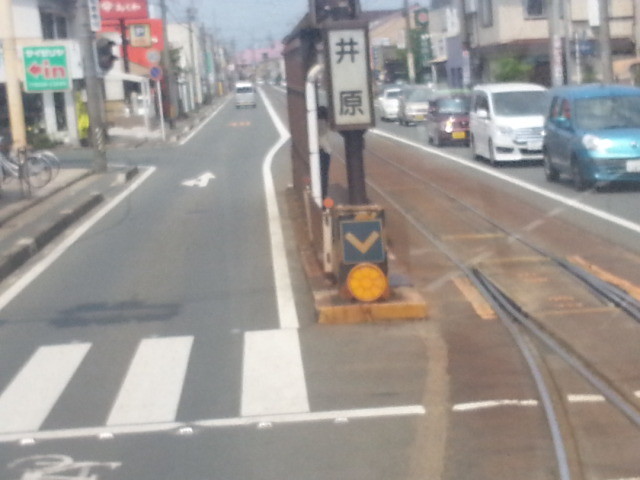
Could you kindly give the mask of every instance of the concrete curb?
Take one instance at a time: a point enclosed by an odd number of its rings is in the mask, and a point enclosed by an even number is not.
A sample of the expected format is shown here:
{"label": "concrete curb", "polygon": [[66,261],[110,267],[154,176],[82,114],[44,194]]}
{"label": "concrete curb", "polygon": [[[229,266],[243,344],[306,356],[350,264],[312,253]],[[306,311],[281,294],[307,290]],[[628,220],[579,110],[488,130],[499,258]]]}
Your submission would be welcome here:
{"label": "concrete curb", "polygon": [[[19,241],[4,255],[0,259],[0,281],[4,280],[12,274],[68,228],[104,201],[106,197],[101,193],[94,192],[89,197],[72,208],[60,212],[31,238],[25,238]],[[46,195],[27,205],[22,210],[13,213],[7,218],[1,220],[4,222],[28,210],[35,205],[40,203],[46,199],[94,173],[89,171],[86,175],[81,175],[73,180],[54,189]],[[138,174],[138,167],[133,167],[121,175],[125,184]]]}
{"label": "concrete curb", "polygon": [[85,179],[94,174],[94,171],[88,170],[87,172],[74,178],[51,189],[44,195],[32,196],[27,203],[23,205],[19,208],[13,209],[5,214],[0,214],[0,227],[4,224],[33,207],[43,202],[52,196],[77,183]]}

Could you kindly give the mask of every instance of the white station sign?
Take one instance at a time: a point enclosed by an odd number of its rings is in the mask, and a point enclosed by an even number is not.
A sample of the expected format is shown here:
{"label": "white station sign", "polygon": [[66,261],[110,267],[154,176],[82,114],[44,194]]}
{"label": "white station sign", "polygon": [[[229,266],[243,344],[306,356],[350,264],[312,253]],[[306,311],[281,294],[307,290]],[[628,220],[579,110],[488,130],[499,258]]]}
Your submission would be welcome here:
{"label": "white station sign", "polygon": [[373,125],[374,121],[370,83],[368,42],[366,28],[328,29],[326,40],[326,47],[328,54],[328,60],[332,111],[334,128],[338,130],[359,129],[365,129]]}

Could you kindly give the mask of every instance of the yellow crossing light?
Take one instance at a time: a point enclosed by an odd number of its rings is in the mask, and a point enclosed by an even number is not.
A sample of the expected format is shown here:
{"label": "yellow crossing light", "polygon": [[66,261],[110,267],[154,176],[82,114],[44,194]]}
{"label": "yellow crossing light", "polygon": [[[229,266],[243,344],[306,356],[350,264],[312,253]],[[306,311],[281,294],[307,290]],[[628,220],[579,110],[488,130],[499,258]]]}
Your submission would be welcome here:
{"label": "yellow crossing light", "polygon": [[357,300],[364,302],[373,302],[387,295],[389,291],[388,279],[382,269],[371,263],[360,263],[352,268],[347,277],[346,286],[350,294]]}

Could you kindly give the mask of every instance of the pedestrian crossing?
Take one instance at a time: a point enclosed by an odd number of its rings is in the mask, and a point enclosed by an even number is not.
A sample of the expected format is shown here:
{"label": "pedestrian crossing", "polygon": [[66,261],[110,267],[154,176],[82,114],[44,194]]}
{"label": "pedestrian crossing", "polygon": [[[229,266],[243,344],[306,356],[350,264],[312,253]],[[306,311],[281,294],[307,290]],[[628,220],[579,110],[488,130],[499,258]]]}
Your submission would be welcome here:
{"label": "pedestrian crossing", "polygon": [[0,397],[0,432],[34,431],[39,429],[67,385],[85,357],[91,345],[88,342],[68,345],[44,346],[38,349],[6,388]]}
{"label": "pedestrian crossing", "polygon": [[[186,335],[144,338],[137,342],[128,342],[125,350],[108,347],[103,341],[36,346],[30,356],[26,353],[24,362],[16,367],[17,372],[3,372],[4,384],[0,384],[0,442],[31,442],[35,439],[109,438],[117,434],[149,433],[168,431],[190,431],[194,428],[208,428],[302,422],[386,416],[424,415],[425,411],[421,405],[398,406],[311,411],[298,329],[261,330],[243,333],[241,362],[231,363],[225,359],[231,352],[213,353],[210,344],[197,343],[194,336]],[[221,409],[213,386],[225,390],[220,394],[237,396]],[[239,384],[229,385],[229,368],[241,376]],[[111,354],[105,359],[105,350],[117,352],[118,362]],[[100,394],[87,394],[87,390],[98,388]],[[204,391],[206,395],[194,396],[192,391]],[[191,418],[193,411],[200,412],[197,418]],[[189,376],[190,370],[197,371],[197,375]],[[220,374],[225,380],[215,379]]]}
{"label": "pedestrian crossing", "polygon": [[156,423],[173,421],[176,416],[193,341],[193,336],[145,339],[140,344],[134,357],[106,423],[110,426],[140,423]]}
{"label": "pedestrian crossing", "polygon": [[[94,405],[95,410],[105,410],[94,415],[104,420],[86,427],[121,427],[150,424],[170,424],[176,422],[194,346],[194,336],[146,337],[134,347],[126,369],[121,375],[120,385],[111,385],[104,391],[116,396],[112,401],[105,399],[102,405]],[[84,399],[75,397],[71,400],[63,395],[83,363],[105,361],[91,357],[92,342],[39,346],[6,386],[0,385],[0,437],[5,434],[37,432],[45,426],[52,411],[63,401],[80,405]],[[238,373],[243,376],[242,391],[238,392],[238,413],[242,416],[297,413],[309,411],[306,395],[306,382],[299,348],[297,331],[276,330],[261,332],[246,332],[243,344],[243,365],[237,365]],[[69,405],[62,408],[69,417]],[[232,364],[218,368],[235,368]],[[92,365],[94,372],[102,370]],[[209,402],[215,403],[215,398],[208,398]],[[203,383],[211,379],[198,379]],[[76,384],[74,391],[79,392]]]}

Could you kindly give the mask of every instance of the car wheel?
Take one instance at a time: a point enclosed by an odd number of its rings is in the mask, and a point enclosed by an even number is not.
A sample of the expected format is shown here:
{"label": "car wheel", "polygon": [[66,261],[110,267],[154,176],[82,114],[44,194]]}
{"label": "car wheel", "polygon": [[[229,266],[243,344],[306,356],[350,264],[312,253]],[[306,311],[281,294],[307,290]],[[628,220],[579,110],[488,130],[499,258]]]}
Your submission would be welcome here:
{"label": "car wheel", "polygon": [[551,158],[548,152],[545,149],[544,153],[543,160],[544,173],[547,181],[552,182],[556,182],[559,178],[559,171],[553,166]]}
{"label": "car wheel", "polygon": [[572,182],[575,190],[580,192],[586,190],[590,185],[584,174],[583,170],[577,161],[573,160],[571,164],[571,172]]}
{"label": "car wheel", "polygon": [[496,167],[498,164],[495,157],[495,152],[493,143],[491,139],[489,139],[488,146],[489,158],[489,162],[491,166]]}
{"label": "car wheel", "polygon": [[469,141],[469,145],[471,153],[471,157],[473,161],[478,159],[478,155],[476,149],[475,139],[474,139],[473,135],[470,135]]}
{"label": "car wheel", "polygon": [[438,132],[436,132],[433,137],[433,143],[435,147],[440,147],[442,146],[442,142],[440,136]]}

